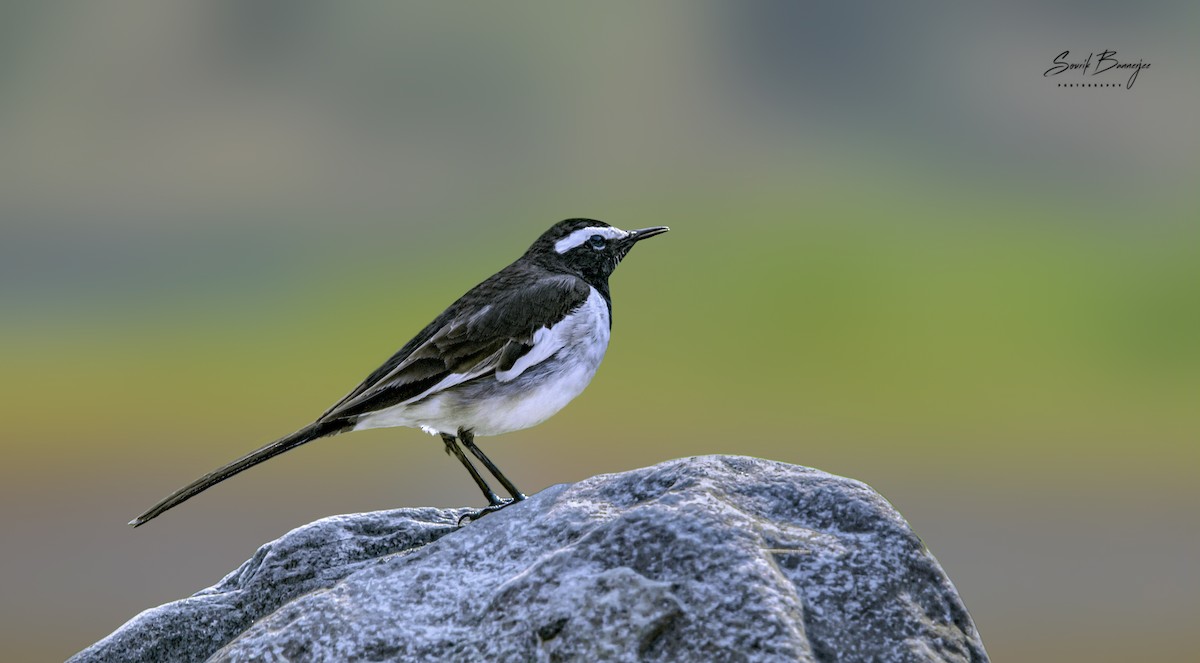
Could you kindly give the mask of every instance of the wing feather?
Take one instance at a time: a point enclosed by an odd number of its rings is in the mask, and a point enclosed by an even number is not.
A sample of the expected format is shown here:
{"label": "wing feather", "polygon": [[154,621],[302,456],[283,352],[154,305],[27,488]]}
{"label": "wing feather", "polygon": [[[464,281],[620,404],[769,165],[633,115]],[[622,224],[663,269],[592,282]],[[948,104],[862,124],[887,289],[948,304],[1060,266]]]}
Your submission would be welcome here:
{"label": "wing feather", "polygon": [[[529,284],[529,274],[515,269],[514,264],[468,292],[358,386],[323,414],[318,421],[350,418],[419,398],[498,371],[519,373],[553,354],[536,347],[539,334],[585,303],[591,288],[580,279],[569,275],[549,274]],[[529,361],[531,352],[537,355],[536,361]]]}

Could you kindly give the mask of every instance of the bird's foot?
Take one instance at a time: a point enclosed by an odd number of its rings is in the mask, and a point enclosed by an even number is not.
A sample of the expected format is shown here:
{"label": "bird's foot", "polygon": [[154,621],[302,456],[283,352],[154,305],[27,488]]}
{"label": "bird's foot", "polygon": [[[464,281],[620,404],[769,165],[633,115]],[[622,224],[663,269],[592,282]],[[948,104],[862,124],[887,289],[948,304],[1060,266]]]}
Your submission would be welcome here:
{"label": "bird's foot", "polygon": [[518,498],[501,498],[496,502],[482,509],[464,514],[458,519],[458,526],[462,526],[466,523],[472,522],[478,520],[484,516],[500,510],[517,502],[525,500],[525,495],[518,493]]}

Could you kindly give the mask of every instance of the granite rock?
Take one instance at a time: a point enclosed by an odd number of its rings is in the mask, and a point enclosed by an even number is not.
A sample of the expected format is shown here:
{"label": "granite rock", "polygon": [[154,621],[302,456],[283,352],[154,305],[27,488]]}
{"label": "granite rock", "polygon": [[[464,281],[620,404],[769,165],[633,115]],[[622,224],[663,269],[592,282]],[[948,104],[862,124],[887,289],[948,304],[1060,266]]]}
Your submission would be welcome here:
{"label": "granite rock", "polygon": [[646,468],[549,488],[525,501],[459,528],[456,521],[469,510],[409,509],[330,517],[299,528],[266,545],[222,582],[189,598],[145,611],[71,661],[467,661],[701,661],[988,661],[976,628],[945,572],[899,514],[867,485],[812,469],[747,457],[711,456],[675,460]]}

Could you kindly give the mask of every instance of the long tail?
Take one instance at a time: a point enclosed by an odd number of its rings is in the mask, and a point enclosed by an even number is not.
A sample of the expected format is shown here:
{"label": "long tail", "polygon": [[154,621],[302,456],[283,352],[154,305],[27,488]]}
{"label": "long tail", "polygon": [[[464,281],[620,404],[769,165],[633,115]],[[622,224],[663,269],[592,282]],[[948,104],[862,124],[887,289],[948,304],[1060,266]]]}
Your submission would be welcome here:
{"label": "long tail", "polygon": [[353,427],[352,423],[344,420],[338,421],[319,421],[269,444],[207,474],[174,492],[141,515],[128,523],[134,527],[138,527],[205,490],[239,473],[271,458],[314,440],[344,432]]}

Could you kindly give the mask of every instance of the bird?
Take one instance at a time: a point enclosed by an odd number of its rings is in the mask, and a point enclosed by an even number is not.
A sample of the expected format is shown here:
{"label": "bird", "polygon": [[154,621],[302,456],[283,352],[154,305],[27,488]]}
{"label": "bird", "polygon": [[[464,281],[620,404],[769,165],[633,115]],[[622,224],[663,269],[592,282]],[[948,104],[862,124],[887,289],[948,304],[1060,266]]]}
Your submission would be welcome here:
{"label": "bird", "polygon": [[[309,424],[188,483],[128,523],[136,528],[213,486],[267,460],[312,441],[352,431],[377,428],[411,427],[441,438],[445,451],[463,465],[488,502],[488,506],[463,518],[474,519],[527,498],[476,445],[475,437],[494,436],[533,427],[557,413],[584,390],[598,369],[610,339],[613,306],[608,278],[637,242],[669,231],[665,225],[626,231],[594,219],[572,218],[551,225],[519,258],[466,292],[346,395]],[[467,456],[463,447],[501,484],[510,497],[501,499]]]}

